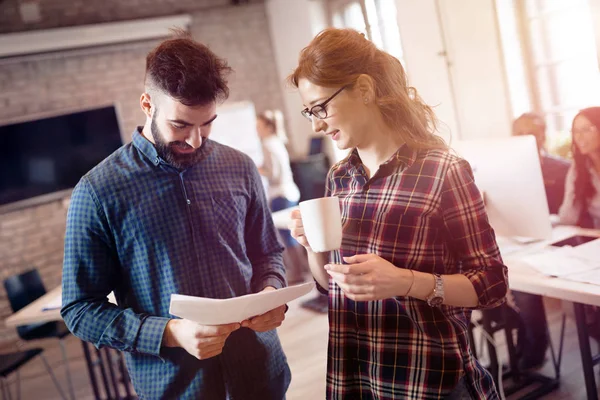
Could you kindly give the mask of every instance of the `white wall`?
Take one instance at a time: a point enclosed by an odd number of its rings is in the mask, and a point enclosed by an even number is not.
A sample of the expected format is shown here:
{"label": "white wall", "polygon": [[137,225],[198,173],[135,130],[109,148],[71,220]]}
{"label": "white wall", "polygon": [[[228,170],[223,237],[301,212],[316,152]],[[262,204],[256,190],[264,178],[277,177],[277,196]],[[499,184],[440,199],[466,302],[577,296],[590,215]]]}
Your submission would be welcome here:
{"label": "white wall", "polygon": [[428,105],[432,106],[440,123],[438,128],[440,135],[447,140],[456,138],[459,134],[459,126],[445,58],[443,54],[445,48],[436,10],[435,0],[396,0],[397,16],[405,63],[410,85],[416,88],[419,94]]}
{"label": "white wall", "polygon": [[[463,139],[505,136],[510,134],[511,117],[498,28],[493,0],[396,0],[402,44],[405,51],[405,61],[411,84],[421,93],[425,101],[431,105],[438,105],[435,109],[439,119],[450,128],[453,139]],[[444,56],[444,50],[447,56],[447,61]]]}
{"label": "white wall", "polygon": [[600,0],[589,0],[590,7],[592,14],[592,19],[594,26],[596,46],[598,62],[599,69],[600,67]]}
{"label": "white wall", "polygon": [[303,157],[307,153],[312,132],[311,124],[299,113],[303,109],[302,102],[296,89],[285,85],[284,80],[296,68],[300,51],[309,44],[316,33],[325,28],[326,22],[324,11],[320,1],[310,0],[267,0],[266,6],[279,78],[282,83],[283,97],[284,102],[283,107],[286,113],[288,130],[290,141],[291,158],[295,159]]}
{"label": "white wall", "polygon": [[511,114],[507,81],[504,71],[504,63],[494,1],[490,0],[439,0],[440,11],[450,65],[450,73],[455,96],[462,139],[509,136],[511,132]]}

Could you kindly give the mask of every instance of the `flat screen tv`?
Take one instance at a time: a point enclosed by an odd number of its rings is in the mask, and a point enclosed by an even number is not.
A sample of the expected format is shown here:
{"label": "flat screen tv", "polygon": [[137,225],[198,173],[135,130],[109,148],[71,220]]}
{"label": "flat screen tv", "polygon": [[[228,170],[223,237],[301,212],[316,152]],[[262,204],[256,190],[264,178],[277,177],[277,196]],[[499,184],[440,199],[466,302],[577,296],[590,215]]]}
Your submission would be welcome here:
{"label": "flat screen tv", "polygon": [[105,107],[0,126],[0,211],[4,212],[50,200],[63,196],[74,187],[82,176],[123,144],[117,114],[114,106]]}

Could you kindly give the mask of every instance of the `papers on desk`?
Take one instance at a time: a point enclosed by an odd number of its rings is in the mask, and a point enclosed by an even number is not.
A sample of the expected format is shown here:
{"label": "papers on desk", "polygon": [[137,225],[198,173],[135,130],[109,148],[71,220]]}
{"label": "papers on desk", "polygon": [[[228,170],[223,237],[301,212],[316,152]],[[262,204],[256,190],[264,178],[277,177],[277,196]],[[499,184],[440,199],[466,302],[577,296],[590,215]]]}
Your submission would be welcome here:
{"label": "papers on desk", "polygon": [[205,298],[175,294],[171,295],[170,311],[172,315],[188,319],[204,325],[219,325],[240,322],[252,317],[263,314],[309,293],[315,286],[314,282],[302,284],[272,291],[253,294],[227,299],[217,299]]}
{"label": "papers on desk", "polygon": [[580,245],[573,247],[568,247],[572,253],[574,256],[593,261],[600,260],[600,239],[596,239]]}
{"label": "papers on desk", "polygon": [[596,285],[600,285],[600,269],[593,269],[595,270],[590,270],[569,275],[564,278],[573,281],[592,284]]}
{"label": "papers on desk", "polygon": [[600,285],[600,239],[599,239],[574,247],[565,246],[557,248],[550,246],[544,248],[535,253],[524,256],[521,260],[544,275],[562,278],[575,281],[596,284]]}

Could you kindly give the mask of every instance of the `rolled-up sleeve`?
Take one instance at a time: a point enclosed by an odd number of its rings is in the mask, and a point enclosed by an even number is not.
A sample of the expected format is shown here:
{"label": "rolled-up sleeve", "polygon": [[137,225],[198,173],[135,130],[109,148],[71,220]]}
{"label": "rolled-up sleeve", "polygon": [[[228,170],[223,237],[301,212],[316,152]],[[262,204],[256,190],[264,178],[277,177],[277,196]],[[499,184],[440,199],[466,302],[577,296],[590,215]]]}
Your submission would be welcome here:
{"label": "rolled-up sleeve", "polygon": [[449,239],[449,247],[460,263],[462,273],[470,280],[477,294],[479,303],[477,308],[490,308],[503,304],[508,288],[507,268],[503,263],[493,230],[489,223],[482,196],[475,183],[470,165],[464,160],[458,160],[451,163],[445,177],[441,199],[441,204],[445,228]]}
{"label": "rolled-up sleeve", "polygon": [[83,178],[73,191],[68,212],[64,254],[62,288],[62,303],[61,314],[69,330],[76,336],[93,344],[98,348],[106,346],[122,351],[143,353],[159,356],[163,333],[169,318],[159,317],[136,313],[130,308],[122,308],[108,301],[108,295],[115,288],[118,277],[118,260],[110,240],[109,230],[101,208],[94,196],[93,191],[88,182]]}

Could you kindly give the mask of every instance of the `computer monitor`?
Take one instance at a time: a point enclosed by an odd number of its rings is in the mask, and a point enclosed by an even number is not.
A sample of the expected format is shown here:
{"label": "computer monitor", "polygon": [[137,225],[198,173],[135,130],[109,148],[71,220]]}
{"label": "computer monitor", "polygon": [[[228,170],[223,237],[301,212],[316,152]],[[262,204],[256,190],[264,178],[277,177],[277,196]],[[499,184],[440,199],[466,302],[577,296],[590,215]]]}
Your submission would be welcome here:
{"label": "computer monitor", "polygon": [[516,237],[536,239],[550,239],[552,232],[552,228],[536,142],[532,135],[527,136],[461,141],[454,142],[452,146],[457,154],[469,162],[473,170],[476,184],[485,197],[486,207],[490,222],[497,235],[508,237]]}

